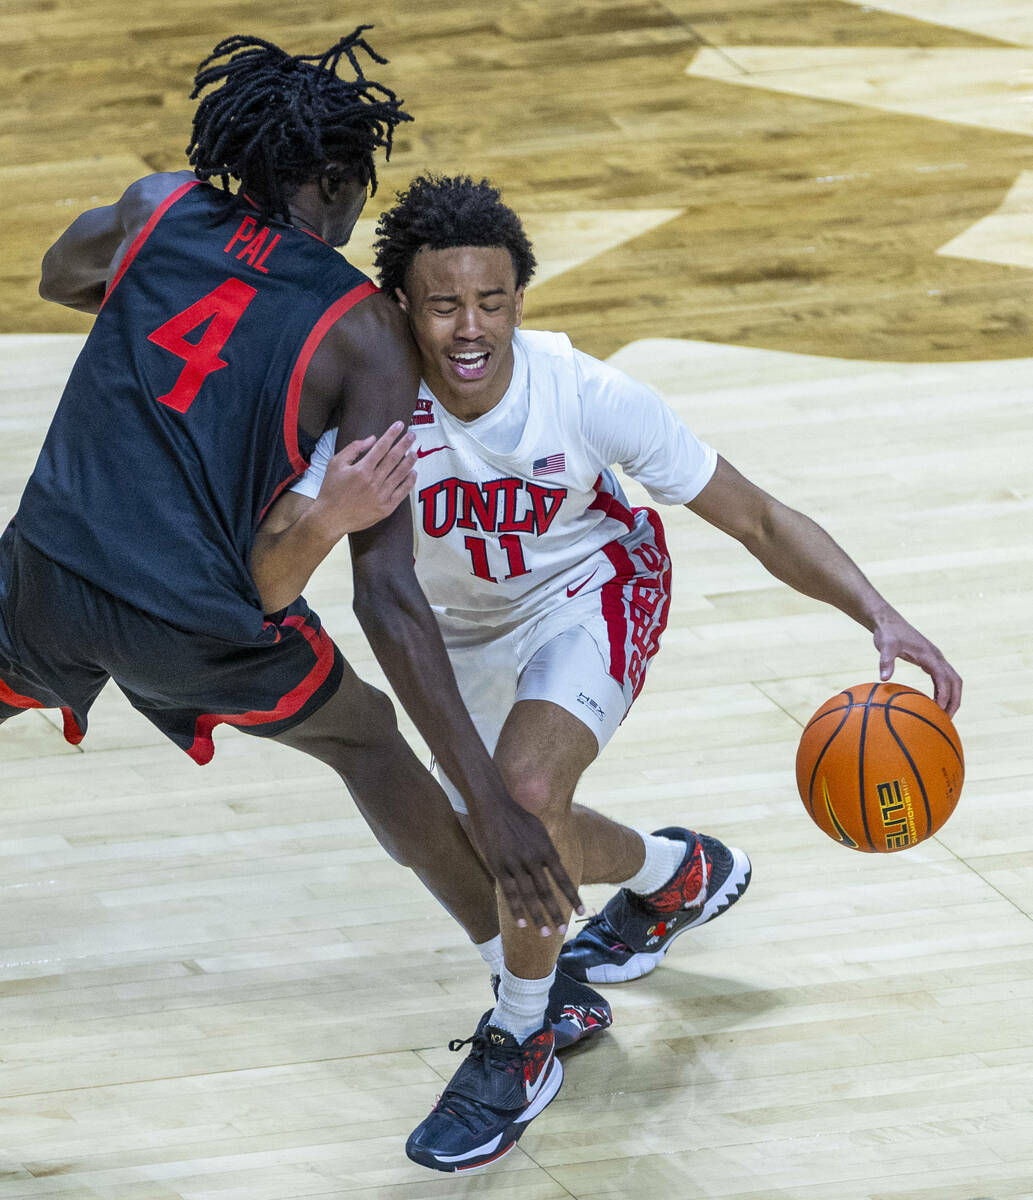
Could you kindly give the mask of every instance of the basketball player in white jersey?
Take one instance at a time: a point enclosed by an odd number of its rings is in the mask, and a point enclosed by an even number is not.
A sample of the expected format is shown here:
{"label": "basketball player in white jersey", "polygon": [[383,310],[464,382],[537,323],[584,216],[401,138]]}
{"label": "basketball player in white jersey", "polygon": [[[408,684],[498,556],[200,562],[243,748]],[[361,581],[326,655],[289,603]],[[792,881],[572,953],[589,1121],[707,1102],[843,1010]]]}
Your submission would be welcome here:
{"label": "basketball player in white jersey", "polygon": [[[440,626],[465,704],[513,795],[542,819],[574,883],[615,882],[624,886],[568,945],[517,926],[500,905],[500,936],[478,946],[499,980],[496,1007],[481,1018],[466,1058],[427,1119],[411,1135],[406,1150],[414,1160],[443,1171],[467,1170],[501,1157],[557,1092],[563,1073],[554,1053],[557,1028],[544,1017],[557,966],[577,980],[615,982],[639,977],[657,965],[675,937],[725,911],[746,890],[751,868],[746,853],[677,826],[642,834],[571,802],[579,778],[619,726],[639,690],[667,620],[671,566],[657,513],[630,507],[611,468],[618,463],[660,503],[681,504],[738,539],[775,575],[800,591],[835,605],[873,632],[884,679],[898,656],[922,666],[933,677],[936,700],[951,713],[960,701],[960,679],[937,649],[892,609],[824,530],[758,489],[684,427],[654,392],[572,347],[563,334],[519,331],[524,289],[536,264],[519,220],[485,181],[419,178],[380,221],[376,260],[382,287],[406,312],[420,352],[423,380],[411,428],[416,435],[416,572]],[[328,434],[315,452],[310,470],[270,514],[256,547],[254,571],[266,608],[272,612],[295,600],[317,564],[278,554],[276,539],[317,497],[335,445]],[[608,1007],[596,1007],[595,1028],[609,1023]],[[462,813],[460,794],[443,778],[454,807]]]}

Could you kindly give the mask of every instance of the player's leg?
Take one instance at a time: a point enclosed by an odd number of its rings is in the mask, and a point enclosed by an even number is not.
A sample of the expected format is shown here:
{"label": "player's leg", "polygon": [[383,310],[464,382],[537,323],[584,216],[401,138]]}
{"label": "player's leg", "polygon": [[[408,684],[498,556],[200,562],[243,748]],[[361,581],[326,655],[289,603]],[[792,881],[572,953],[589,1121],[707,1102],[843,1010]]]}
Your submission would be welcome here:
{"label": "player's leg", "polygon": [[360,679],[345,662],[340,684],[332,696],[308,718],[274,738],[324,762],[338,773],[378,841],[395,860],[410,868],[464,928],[475,944],[490,940],[496,931],[494,881],[483,866],[442,789],[416,757],[398,729],[393,706],[388,697]]}
{"label": "player's leg", "polygon": [[[562,934],[543,938],[536,929],[518,928],[500,894],[498,903],[504,958],[496,1008],[483,1016],[472,1037],[470,1053],[449,1082],[431,1114],[412,1132],[405,1148],[410,1158],[434,1169],[449,1171],[483,1165],[504,1154],[560,1088],[563,1070],[555,1055],[556,1036],[551,1019],[546,1015]],[[596,740],[585,726],[565,710],[547,701],[517,702],[505,722],[493,754],[512,797],[542,819],[572,880],[579,880],[581,848],[569,828],[570,801],[579,778],[598,750]]]}
{"label": "player's leg", "polygon": [[[579,857],[567,869],[580,868],[579,882],[612,882],[624,885],[614,898],[564,947],[558,964],[564,975],[588,983],[618,982],[640,976],[658,964],[678,936],[727,910],[745,891],[752,867],[743,851],[725,846],[716,839],[675,825],[650,833],[625,827],[581,806],[568,806],[562,810],[563,831],[556,831],[557,847],[577,841]],[[539,782],[521,789],[517,779],[523,774],[534,781],[534,761],[546,739],[575,734],[518,729],[516,722],[522,701],[547,700],[571,717],[573,729],[590,730],[600,750],[615,733],[634,698],[635,688],[628,677],[618,682],[600,648],[610,630],[591,632],[591,622],[565,630],[535,652],[519,677],[518,702],[511,715],[513,740],[505,729],[496,754],[505,753],[516,760],[509,786],[533,808],[550,789]],[[514,747],[526,747],[526,762],[521,762]]]}
{"label": "player's leg", "polygon": [[[468,636],[446,636],[450,659],[461,695],[484,745],[494,754],[501,733],[516,700],[520,671],[522,630],[470,644]],[[611,1024],[611,1014],[606,1000],[589,986],[559,975],[549,996],[547,1012],[555,1035],[557,1048],[565,1048]],[[494,897],[485,920],[491,919],[491,936],[475,944],[489,970],[492,984],[497,999],[504,957]],[[468,819],[462,797],[445,775],[440,773],[441,784],[465,829]]]}
{"label": "player's leg", "polygon": [[[580,884],[582,877],[582,842],[571,812],[573,794],[581,776],[599,752],[596,738],[580,719],[549,700],[520,700],[515,704],[504,725],[494,755],[501,774],[515,800],[542,820],[571,878]],[[526,978],[539,977],[553,970],[563,936],[554,931],[551,937],[542,937],[537,929],[518,928],[500,905],[501,928],[506,964],[513,972]],[[613,826],[610,850],[619,861],[628,854],[620,826]]]}
{"label": "player's leg", "polygon": [[478,942],[494,935],[494,881],[480,862],[439,785],[417,759],[398,730],[391,700],[358,678],[302,598],[290,606],[275,630],[267,628],[254,643],[233,643],[183,631],[108,597],[93,620],[104,639],[104,664],[131,704],[200,765],[212,760],[215,728],[221,723],[292,746],[324,762],[339,774],[383,847],[399,862],[411,868]]}

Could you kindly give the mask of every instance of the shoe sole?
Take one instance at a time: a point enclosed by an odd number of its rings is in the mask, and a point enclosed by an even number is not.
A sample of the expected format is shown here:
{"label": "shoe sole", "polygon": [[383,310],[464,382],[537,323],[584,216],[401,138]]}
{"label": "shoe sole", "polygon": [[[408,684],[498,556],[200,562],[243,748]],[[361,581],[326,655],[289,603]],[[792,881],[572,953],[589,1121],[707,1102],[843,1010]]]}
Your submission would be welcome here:
{"label": "shoe sole", "polygon": [[460,1156],[436,1156],[430,1150],[412,1152],[406,1147],[407,1157],[421,1165],[447,1173],[467,1173],[484,1168],[498,1161],[511,1151],[532,1119],[541,1113],[557,1094],[563,1082],[563,1068],[561,1062],[554,1056],[545,1079],[535,1099],[522,1114],[499,1134],[484,1144]]}
{"label": "shoe sole", "polygon": [[585,974],[589,983],[617,983],[631,981],[650,973],[661,961],[670,949],[676,939],[686,932],[702,925],[722,914],[742,896],[749,884],[752,873],[751,863],[745,852],[735,847],[728,847],[733,859],[733,865],[721,887],[707,899],[699,916],[675,932],[661,949],[654,952],[636,952],[622,964],[607,963],[587,968]]}

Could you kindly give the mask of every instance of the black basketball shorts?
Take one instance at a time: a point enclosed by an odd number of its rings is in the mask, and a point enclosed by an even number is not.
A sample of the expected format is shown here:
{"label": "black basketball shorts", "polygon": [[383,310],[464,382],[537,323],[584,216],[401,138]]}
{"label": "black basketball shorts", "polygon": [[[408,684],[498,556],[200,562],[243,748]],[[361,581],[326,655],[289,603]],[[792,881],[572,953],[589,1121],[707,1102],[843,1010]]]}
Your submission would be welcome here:
{"label": "black basketball shorts", "polygon": [[263,631],[263,640],[243,645],[181,630],[118,599],[51,560],[20,537],[12,523],[0,538],[0,719],[30,707],[61,708],[66,740],[77,745],[86,733],[89,708],[110,677],[136,709],[200,765],[209,762],[214,755],[213,728],[222,722],[259,736],[276,736],[307,718],[335,694],[344,671],[341,654],[303,599],[298,600]]}

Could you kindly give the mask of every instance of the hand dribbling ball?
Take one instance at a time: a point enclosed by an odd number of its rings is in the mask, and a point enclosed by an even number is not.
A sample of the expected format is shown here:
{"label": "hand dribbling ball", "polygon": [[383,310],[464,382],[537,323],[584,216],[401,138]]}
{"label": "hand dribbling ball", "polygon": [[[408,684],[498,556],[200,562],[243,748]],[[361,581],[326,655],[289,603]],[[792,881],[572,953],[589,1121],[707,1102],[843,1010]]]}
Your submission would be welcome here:
{"label": "hand dribbling ball", "polygon": [[944,825],[956,806],[965,774],[961,742],[949,716],[929,697],[913,688],[887,683],[869,683],[846,689],[824,703],[811,717],[802,734],[796,758],[797,785],[810,818],[833,840],[861,852],[892,853],[925,841]]}

